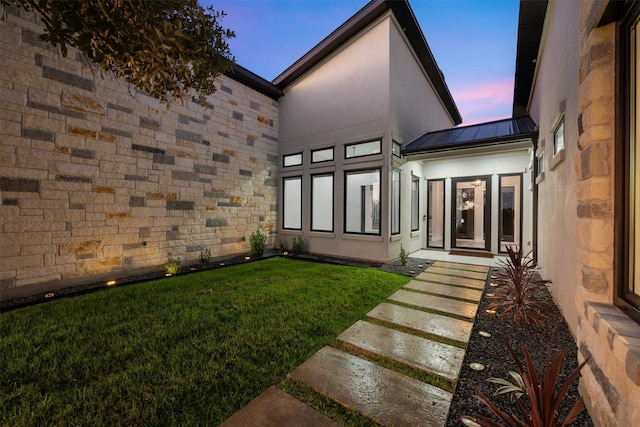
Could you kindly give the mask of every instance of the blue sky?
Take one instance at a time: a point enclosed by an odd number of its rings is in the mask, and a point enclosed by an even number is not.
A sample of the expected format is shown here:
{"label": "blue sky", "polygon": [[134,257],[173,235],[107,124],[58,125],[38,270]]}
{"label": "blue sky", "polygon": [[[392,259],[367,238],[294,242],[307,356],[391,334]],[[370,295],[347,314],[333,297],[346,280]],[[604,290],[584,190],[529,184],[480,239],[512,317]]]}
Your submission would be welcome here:
{"label": "blue sky", "polygon": [[[410,0],[410,4],[438,64],[443,71],[448,85],[464,120],[463,125],[494,120],[511,116],[515,62],[519,0]],[[364,6],[367,0],[200,0],[205,4],[227,13],[222,25],[236,31],[236,37],[230,40],[230,46],[237,63],[268,80],[272,80]]]}

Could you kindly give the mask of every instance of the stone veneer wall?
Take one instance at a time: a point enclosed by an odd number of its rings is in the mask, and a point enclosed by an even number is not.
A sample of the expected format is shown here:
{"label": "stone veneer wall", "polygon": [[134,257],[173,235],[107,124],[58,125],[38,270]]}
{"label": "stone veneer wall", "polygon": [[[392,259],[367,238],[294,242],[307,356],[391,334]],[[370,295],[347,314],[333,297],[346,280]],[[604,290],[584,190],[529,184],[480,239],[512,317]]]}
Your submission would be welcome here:
{"label": "stone veneer wall", "polygon": [[588,357],[589,361],[582,371],[581,392],[585,395],[590,414],[597,425],[609,426],[636,425],[640,416],[640,327],[613,305],[615,292],[614,264],[614,205],[615,189],[614,169],[615,165],[616,93],[616,23],[601,27],[596,26],[607,2],[598,1],[581,1],[579,6],[580,14],[579,138],[578,145],[579,150],[574,161],[577,179],[577,212],[576,245],[578,250],[576,274],[578,283],[576,302],[579,314],[577,336],[581,361]]}
{"label": "stone veneer wall", "polygon": [[39,40],[40,29],[34,14],[7,7],[0,10],[0,289],[7,295],[7,288],[161,265],[171,256],[194,262],[205,247],[216,257],[249,251],[248,235],[259,227],[275,228],[278,160],[278,104],[274,100],[227,77],[220,77],[218,91],[208,99],[209,108],[190,101],[167,108],[152,98],[136,92],[127,84],[102,75],[72,50],[65,59],[55,49]]}

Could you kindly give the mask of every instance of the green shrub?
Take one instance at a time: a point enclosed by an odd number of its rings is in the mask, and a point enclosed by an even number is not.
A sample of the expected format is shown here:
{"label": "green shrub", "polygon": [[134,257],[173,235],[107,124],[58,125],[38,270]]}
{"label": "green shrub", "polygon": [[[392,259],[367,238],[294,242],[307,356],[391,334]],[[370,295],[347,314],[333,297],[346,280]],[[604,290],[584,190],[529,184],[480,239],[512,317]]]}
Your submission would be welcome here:
{"label": "green shrub", "polygon": [[211,251],[209,248],[205,248],[200,254],[199,261],[200,259],[200,264],[203,266],[208,266],[211,262],[212,256]]}
{"label": "green shrub", "polygon": [[288,251],[288,247],[286,242],[282,241],[277,241],[275,244],[275,249],[283,253]]}
{"label": "green shrub", "polygon": [[170,275],[177,274],[179,271],[181,266],[181,262],[182,262],[180,258],[177,258],[169,257],[167,262],[164,265],[166,273]]}
{"label": "green shrub", "polygon": [[402,265],[405,266],[407,265],[408,261],[408,254],[401,244],[400,254],[399,257]]}
{"label": "green shrub", "polygon": [[252,232],[250,238],[251,254],[255,257],[261,257],[264,253],[266,246],[267,236],[265,232],[261,230],[257,230]]}
{"label": "green shrub", "polygon": [[295,255],[299,255],[304,252],[304,240],[302,236],[294,236],[292,239],[292,250]]}

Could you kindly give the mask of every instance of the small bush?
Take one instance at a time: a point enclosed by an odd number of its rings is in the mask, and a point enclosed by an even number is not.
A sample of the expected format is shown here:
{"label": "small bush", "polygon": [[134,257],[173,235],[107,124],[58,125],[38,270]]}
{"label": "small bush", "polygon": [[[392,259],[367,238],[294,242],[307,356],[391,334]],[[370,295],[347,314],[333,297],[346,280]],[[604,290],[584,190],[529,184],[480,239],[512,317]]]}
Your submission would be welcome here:
{"label": "small bush", "polygon": [[547,315],[549,310],[548,305],[540,293],[540,288],[548,282],[541,279],[538,273],[538,269],[534,260],[523,255],[521,247],[516,250],[511,247],[507,247],[508,259],[500,262],[502,267],[498,274],[497,282],[501,285],[497,290],[494,296],[490,297],[493,301],[488,308],[493,309],[498,308],[502,309],[501,315],[510,315],[515,320],[522,320],[528,323],[539,324]]}
{"label": "small bush", "polygon": [[203,266],[208,266],[211,262],[212,256],[211,251],[209,248],[205,248],[200,254],[199,261],[200,259],[200,264]]}
{"label": "small bush", "polygon": [[294,236],[292,239],[292,250],[295,255],[299,255],[303,253],[304,251],[304,240],[302,236]]}
{"label": "small bush", "polygon": [[265,232],[261,230],[257,230],[252,232],[250,236],[250,240],[251,252],[252,256],[256,257],[260,257],[264,254],[266,246],[267,236]]}
{"label": "small bush", "polygon": [[180,258],[177,258],[169,257],[167,262],[164,265],[166,273],[171,275],[176,274],[179,272],[181,265],[182,262]]}
{"label": "small bush", "polygon": [[408,262],[408,254],[401,244],[399,259],[400,257],[401,264],[404,266],[406,266]]}

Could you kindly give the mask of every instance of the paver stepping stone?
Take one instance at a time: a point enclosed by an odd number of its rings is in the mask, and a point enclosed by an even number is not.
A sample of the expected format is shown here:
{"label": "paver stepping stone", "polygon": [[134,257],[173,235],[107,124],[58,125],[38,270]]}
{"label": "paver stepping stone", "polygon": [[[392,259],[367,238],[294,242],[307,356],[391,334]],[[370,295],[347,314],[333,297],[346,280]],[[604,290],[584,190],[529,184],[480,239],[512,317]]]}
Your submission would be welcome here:
{"label": "paver stepping stone", "polygon": [[388,303],[381,303],[367,314],[368,317],[384,321],[419,331],[462,342],[468,342],[472,329],[473,323],[466,321],[445,316],[413,309]]}
{"label": "paver stepping stone", "polygon": [[452,382],[457,380],[464,358],[465,350],[460,348],[430,340],[382,326],[362,321],[358,321],[339,336],[338,340],[362,349],[405,364],[420,370],[443,377]]}
{"label": "paver stepping stone", "polygon": [[272,386],[220,425],[220,427],[279,427],[277,426],[295,427],[303,425],[307,427],[339,427],[339,424],[294,398],[288,394],[276,387]]}
{"label": "paver stepping stone", "polygon": [[452,394],[433,386],[330,347],[324,347],[290,374],[291,378],[304,381],[307,385],[346,406],[355,409],[362,414],[383,425],[404,426],[444,426],[452,398]]}
{"label": "paver stepping stone", "polygon": [[456,269],[486,273],[490,270],[491,267],[471,264],[458,263],[445,261],[437,261],[432,264],[432,267],[439,267]]}
{"label": "paver stepping stone", "polygon": [[464,302],[447,298],[407,291],[402,289],[397,291],[387,299],[411,305],[453,314],[465,317],[474,320],[477,310],[479,304]]}
{"label": "paver stepping stone", "polygon": [[482,280],[482,281],[486,280],[487,272],[477,272],[465,270],[455,269],[442,267],[432,266],[427,269],[428,272],[431,273],[439,274],[458,277],[463,277],[473,279]]}
{"label": "paver stepping stone", "polygon": [[430,273],[428,269],[426,271],[418,275],[416,279],[430,282],[434,282],[462,286],[469,287],[477,289],[484,289],[485,280],[481,280],[466,278],[450,276],[439,274]]}
{"label": "paver stepping stone", "polygon": [[480,301],[482,294],[482,290],[480,290],[465,288],[453,285],[446,285],[435,283],[413,280],[404,286],[404,288],[420,291],[433,293],[445,296],[465,299],[475,301]]}

